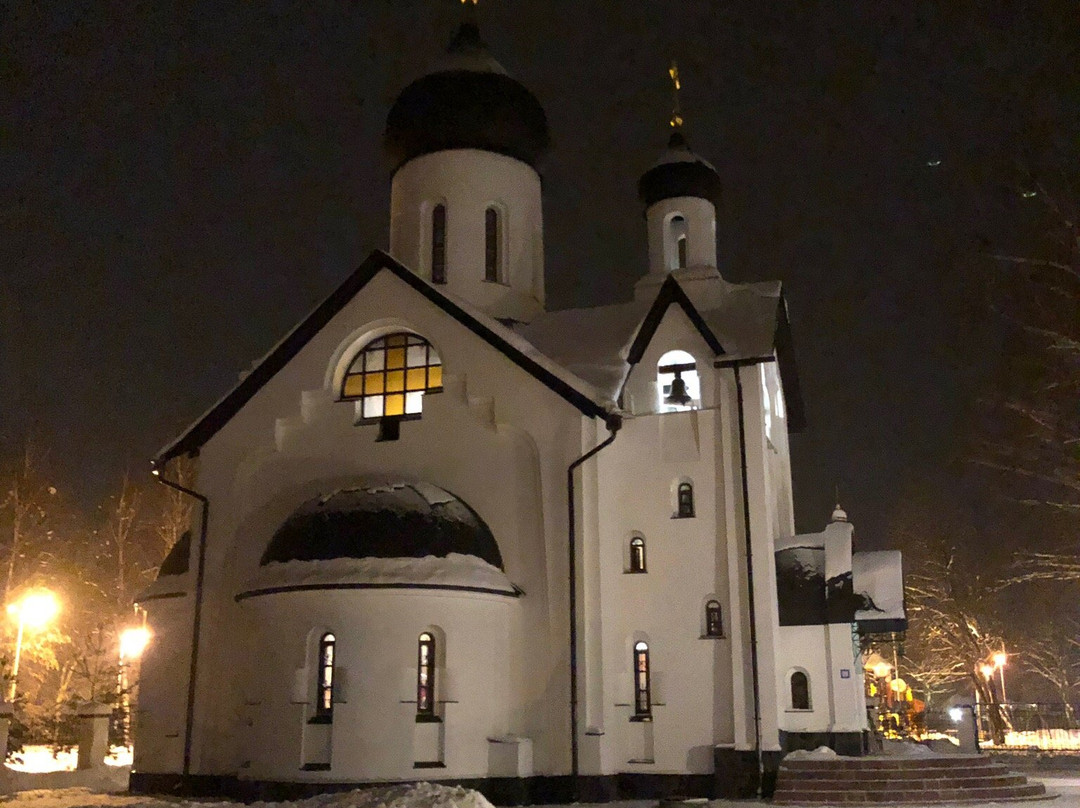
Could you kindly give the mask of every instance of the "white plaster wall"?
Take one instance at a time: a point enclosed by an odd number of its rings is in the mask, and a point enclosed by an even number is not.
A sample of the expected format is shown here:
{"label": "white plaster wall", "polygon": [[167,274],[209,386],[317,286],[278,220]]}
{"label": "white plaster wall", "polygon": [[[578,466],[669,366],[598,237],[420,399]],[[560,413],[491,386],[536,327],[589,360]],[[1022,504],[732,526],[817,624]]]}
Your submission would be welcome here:
{"label": "white plaster wall", "polygon": [[648,208],[646,214],[650,274],[663,276],[676,267],[677,246],[670,237],[669,221],[673,216],[682,215],[687,219],[687,267],[704,266],[717,267],[716,224],[716,211],[711,201],[695,197],[679,197],[659,201]]}
{"label": "white plaster wall", "polygon": [[[417,638],[421,632],[437,626],[441,648],[437,650],[436,697],[445,735],[445,769],[422,771],[423,777],[482,777],[488,775],[488,737],[520,729],[510,699],[510,627],[516,599],[482,594],[427,590],[341,590],[284,593],[247,599],[241,604],[252,620],[244,700],[252,723],[242,743],[249,757],[239,765],[242,776],[254,779],[290,779],[308,781],[416,779],[415,759],[428,760],[415,751]],[[313,638],[329,630],[335,634],[335,702],[331,732],[331,767],[329,771],[301,771],[301,737],[315,697],[316,665]]]}
{"label": "white plaster wall", "polygon": [[[831,729],[829,672],[826,662],[827,626],[783,626],[779,628],[780,649],[775,675],[776,689],[780,696],[778,707],[780,728],[790,732],[825,732]],[[792,710],[789,677],[796,668],[805,671],[809,677],[811,710]]]}
{"label": "white plaster wall", "polygon": [[[498,540],[509,578],[525,590],[510,641],[510,696],[519,724],[511,729],[532,739],[536,773],[565,773],[569,768],[569,749],[565,474],[567,465],[581,453],[581,416],[576,409],[391,274],[381,273],[349,304],[219,432],[201,450],[200,488],[211,500],[201,665],[197,690],[193,769],[195,773],[234,773],[241,763],[237,733],[243,722],[241,678],[225,652],[234,638],[242,607],[234,602],[277,526],[305,499],[352,479],[390,475],[426,480],[457,494],[482,516]],[[344,348],[377,328],[408,328],[428,338],[444,360],[445,392],[426,397],[423,419],[402,423],[399,441],[376,443],[377,425],[354,425],[354,405],[336,401],[334,368],[350,359]]]}
{"label": "white plaster wall", "polygon": [[[134,769],[141,772],[164,773],[181,771],[183,762],[192,623],[192,598],[188,593],[180,596],[143,601],[141,605],[147,610],[147,625],[152,632],[152,640],[143,653],[140,664],[139,686],[135,695],[133,725]],[[190,576],[169,576],[158,583],[184,584]],[[183,591],[184,586],[168,587],[168,592]]]}
{"label": "white plaster wall", "polygon": [[[524,162],[499,154],[472,149],[453,149],[420,156],[403,165],[394,175],[391,192],[391,255],[426,279],[431,281],[431,209],[440,202],[446,205],[447,217],[446,251],[446,288],[494,316],[529,321],[544,309],[544,284],[541,179],[534,169]],[[485,282],[485,210],[494,203],[503,211],[506,283]]]}

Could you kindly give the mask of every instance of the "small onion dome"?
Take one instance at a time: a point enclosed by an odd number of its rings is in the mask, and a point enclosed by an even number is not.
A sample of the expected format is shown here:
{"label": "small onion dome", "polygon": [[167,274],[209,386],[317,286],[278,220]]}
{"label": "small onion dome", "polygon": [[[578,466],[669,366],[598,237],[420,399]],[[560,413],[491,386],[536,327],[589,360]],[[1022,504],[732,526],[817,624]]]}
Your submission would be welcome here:
{"label": "small onion dome", "polygon": [[545,113],[535,96],[505,71],[490,55],[475,23],[467,20],[462,24],[448,47],[446,59],[435,71],[412,82],[399,94],[388,115],[384,139],[385,147],[397,167],[418,156],[447,149],[472,148],[501,153],[535,166],[550,141]]}
{"label": "small onion dome", "polygon": [[430,484],[397,482],[373,486],[345,488],[310,499],[292,513],[275,533],[261,559],[261,565],[277,562],[331,560],[341,558],[424,558],[430,556],[444,558],[453,553],[475,556],[496,567],[503,568],[500,551],[489,528],[473,509],[452,494]]}
{"label": "small onion dome", "polygon": [[690,150],[685,138],[677,129],[671,134],[667,148],[656,164],[641,177],[638,186],[639,196],[647,207],[665,199],[680,197],[696,197],[706,199],[719,208],[722,186],[719,176],[713,166]]}
{"label": "small onion dome", "polygon": [[848,522],[848,516],[845,510],[837,503],[832,513],[830,521],[833,522]]}

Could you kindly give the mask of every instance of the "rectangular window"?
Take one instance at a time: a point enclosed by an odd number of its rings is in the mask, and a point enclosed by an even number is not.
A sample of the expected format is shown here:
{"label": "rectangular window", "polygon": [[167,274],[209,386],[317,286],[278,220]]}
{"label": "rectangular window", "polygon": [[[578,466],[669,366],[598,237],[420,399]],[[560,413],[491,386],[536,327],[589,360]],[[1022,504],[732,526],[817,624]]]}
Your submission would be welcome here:
{"label": "rectangular window", "polygon": [[446,209],[445,205],[440,204],[435,206],[432,212],[431,279],[433,284],[446,284]]}
{"label": "rectangular window", "polygon": [[500,237],[500,218],[498,209],[489,206],[485,213],[485,281],[494,282],[501,281],[499,269],[500,257],[499,241]]}

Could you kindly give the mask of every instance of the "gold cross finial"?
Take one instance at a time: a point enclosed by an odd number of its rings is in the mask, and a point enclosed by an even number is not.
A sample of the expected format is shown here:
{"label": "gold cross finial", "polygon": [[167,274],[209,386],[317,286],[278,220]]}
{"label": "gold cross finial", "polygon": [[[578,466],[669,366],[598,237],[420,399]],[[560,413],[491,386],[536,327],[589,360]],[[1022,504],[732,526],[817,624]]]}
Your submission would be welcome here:
{"label": "gold cross finial", "polygon": [[478,0],[461,0],[462,4],[466,5],[471,3],[474,6],[478,4]]}
{"label": "gold cross finial", "polygon": [[681,85],[677,63],[673,60],[668,71],[672,83],[673,91],[673,108],[671,117],[669,122],[672,129],[677,129],[681,128],[683,121],[680,105],[679,92],[681,89]]}

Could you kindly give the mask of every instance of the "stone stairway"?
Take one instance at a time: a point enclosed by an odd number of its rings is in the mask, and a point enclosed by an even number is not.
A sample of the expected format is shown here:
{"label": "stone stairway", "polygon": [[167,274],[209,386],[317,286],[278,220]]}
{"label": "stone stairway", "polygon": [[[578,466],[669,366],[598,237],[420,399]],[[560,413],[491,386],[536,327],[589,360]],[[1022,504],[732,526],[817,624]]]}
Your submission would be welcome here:
{"label": "stone stairway", "polygon": [[784,805],[808,805],[927,804],[1015,801],[1045,799],[1049,798],[1042,783],[1028,783],[1027,778],[984,756],[949,755],[923,758],[886,757],[786,758],[781,762],[773,802]]}

